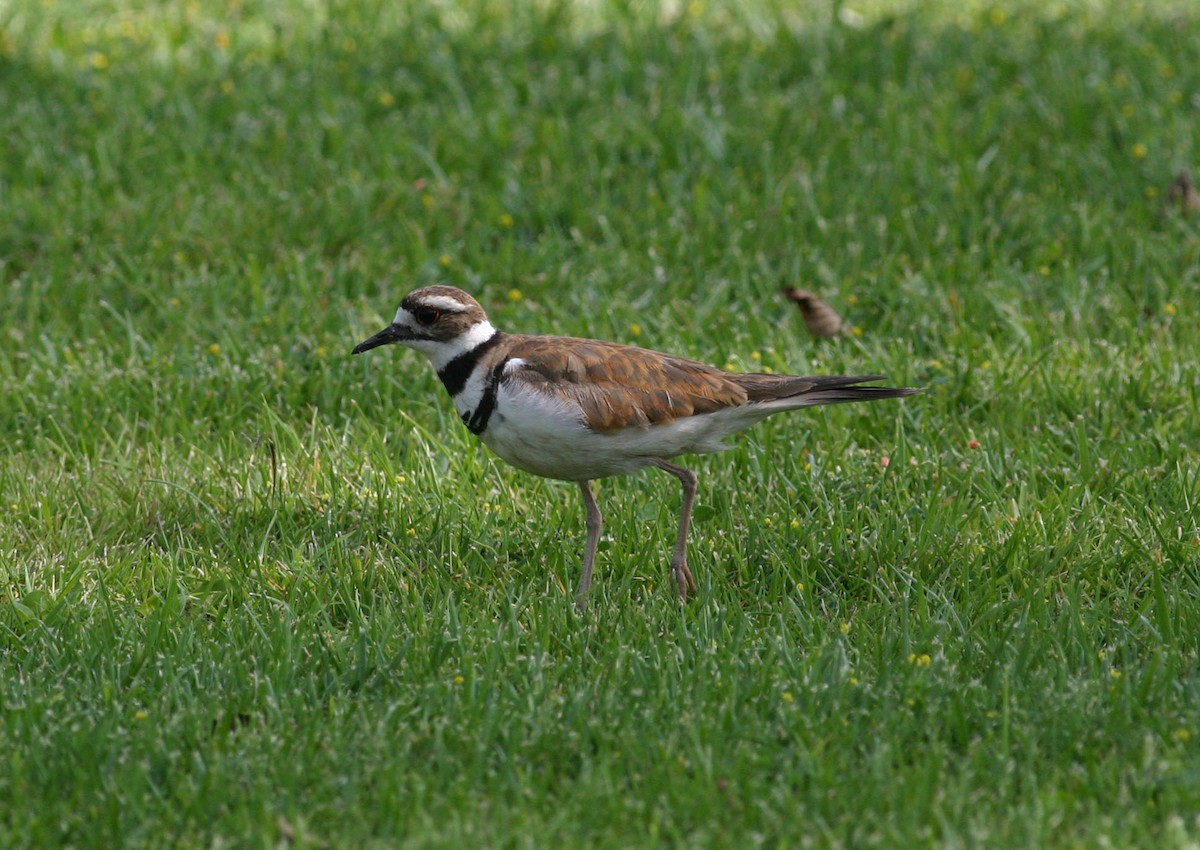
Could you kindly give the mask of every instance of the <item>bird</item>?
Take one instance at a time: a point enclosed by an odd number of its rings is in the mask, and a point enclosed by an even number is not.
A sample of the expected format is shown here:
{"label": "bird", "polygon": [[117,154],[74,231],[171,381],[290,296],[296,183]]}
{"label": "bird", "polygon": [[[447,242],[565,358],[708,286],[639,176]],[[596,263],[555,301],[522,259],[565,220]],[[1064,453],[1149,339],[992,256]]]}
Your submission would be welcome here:
{"label": "bird", "polygon": [[683,497],[670,567],[676,588],[683,601],[696,592],[696,582],[687,562],[687,541],[699,477],[693,470],[668,462],[680,455],[716,452],[730,448],[725,439],[778,412],[818,405],[905,397],[920,391],[909,387],[863,386],[885,379],[881,376],[803,377],[769,373],[737,373],[657,351],[596,339],[506,333],[494,327],[479,302],[465,291],[448,285],[429,285],[410,292],[402,300],[391,323],[353,348],[354,355],[396,343],[421,353],[430,361],[467,429],[504,461],[533,475],[577,483],[584,503],[586,536],[581,573],[575,595],[577,607],[586,608],[603,520],[590,482],[654,466],[680,479]]}
{"label": "bird", "polygon": [[797,305],[800,310],[807,329],[812,336],[820,338],[830,338],[844,332],[846,328],[843,318],[827,303],[811,292],[793,287],[784,287],[781,291],[785,297]]}

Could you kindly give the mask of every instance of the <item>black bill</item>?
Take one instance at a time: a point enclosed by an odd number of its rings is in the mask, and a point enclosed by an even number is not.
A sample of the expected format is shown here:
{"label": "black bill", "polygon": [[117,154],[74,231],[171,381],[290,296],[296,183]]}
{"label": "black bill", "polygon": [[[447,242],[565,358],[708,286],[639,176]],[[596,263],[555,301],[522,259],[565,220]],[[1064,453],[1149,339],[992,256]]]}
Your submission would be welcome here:
{"label": "black bill", "polygon": [[404,327],[396,324],[392,324],[359,344],[353,349],[352,354],[356,355],[384,345],[394,344],[402,341],[407,338]]}

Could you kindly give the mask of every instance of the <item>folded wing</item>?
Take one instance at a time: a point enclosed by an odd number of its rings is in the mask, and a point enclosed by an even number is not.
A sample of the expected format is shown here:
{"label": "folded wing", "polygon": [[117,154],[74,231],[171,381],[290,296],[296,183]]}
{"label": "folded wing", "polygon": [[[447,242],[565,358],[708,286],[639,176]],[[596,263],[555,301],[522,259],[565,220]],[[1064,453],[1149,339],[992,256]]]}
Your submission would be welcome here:
{"label": "folded wing", "polygon": [[747,403],[748,391],[733,375],[705,364],[644,349],[601,341],[565,338],[524,337],[509,352],[510,364],[519,358],[520,365],[506,375],[519,374],[520,379],[538,391],[557,396],[578,406],[587,425],[597,432],[614,432],[630,427],[648,427]]}

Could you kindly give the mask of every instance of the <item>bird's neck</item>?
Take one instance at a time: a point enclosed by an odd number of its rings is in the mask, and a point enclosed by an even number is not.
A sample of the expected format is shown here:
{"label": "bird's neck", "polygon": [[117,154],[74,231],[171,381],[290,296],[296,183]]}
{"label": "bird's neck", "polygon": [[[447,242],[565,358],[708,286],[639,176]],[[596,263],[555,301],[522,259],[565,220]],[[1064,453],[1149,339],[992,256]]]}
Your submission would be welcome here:
{"label": "bird's neck", "polygon": [[501,342],[502,334],[494,329],[489,323],[481,323],[486,326],[487,335],[475,331],[482,326],[477,324],[460,339],[467,343],[467,337],[474,336],[475,340],[469,340],[471,344],[460,346],[440,367],[436,362],[437,373],[450,396],[454,399],[462,392],[484,356]]}

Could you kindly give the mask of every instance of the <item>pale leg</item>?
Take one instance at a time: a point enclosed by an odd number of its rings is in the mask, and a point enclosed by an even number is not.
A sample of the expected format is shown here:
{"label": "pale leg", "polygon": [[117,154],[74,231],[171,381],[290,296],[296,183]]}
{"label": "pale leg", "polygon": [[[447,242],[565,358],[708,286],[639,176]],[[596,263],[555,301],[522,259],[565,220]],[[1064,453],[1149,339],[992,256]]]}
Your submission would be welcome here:
{"label": "pale leg", "polygon": [[593,566],[598,544],[602,529],[602,516],[596,502],[590,486],[590,481],[585,480],[577,482],[580,487],[586,510],[586,523],[587,537],[584,554],[582,573],[577,590],[576,599],[577,606],[581,611],[585,607],[586,599],[592,582]]}
{"label": "pale leg", "polygon": [[683,490],[679,528],[672,559],[671,566],[681,599],[686,600],[690,593],[696,592],[696,585],[692,574],[686,562],[686,549],[692,511],[698,480],[696,473],[688,469],[670,464],[660,459],[652,459],[651,464],[678,477],[682,482]]}

